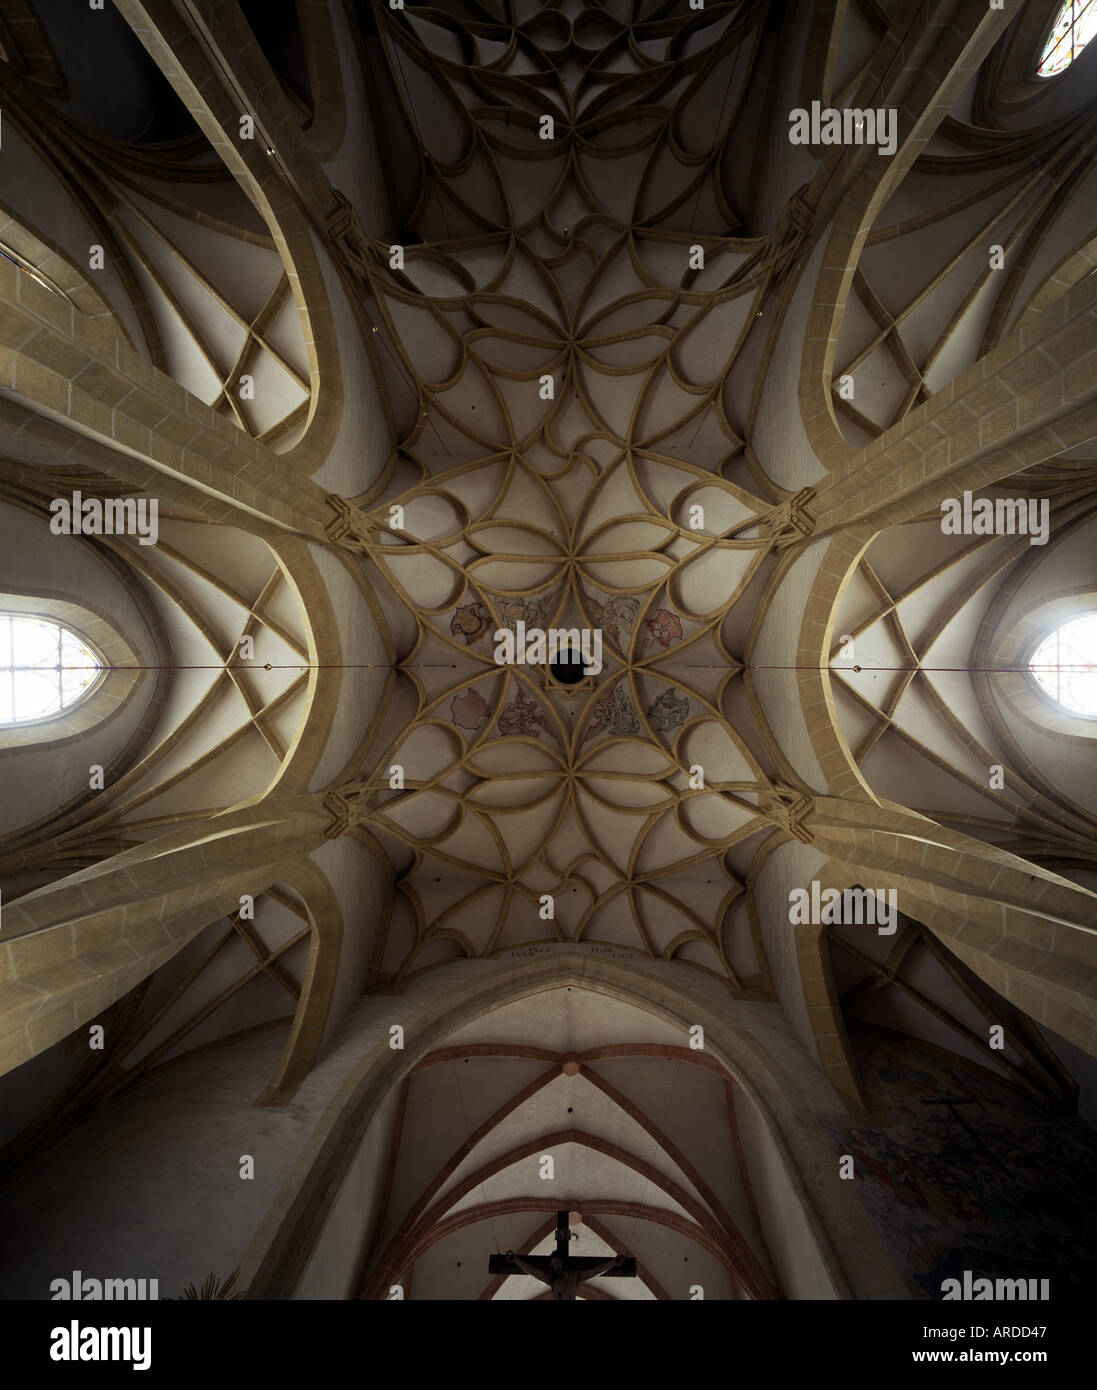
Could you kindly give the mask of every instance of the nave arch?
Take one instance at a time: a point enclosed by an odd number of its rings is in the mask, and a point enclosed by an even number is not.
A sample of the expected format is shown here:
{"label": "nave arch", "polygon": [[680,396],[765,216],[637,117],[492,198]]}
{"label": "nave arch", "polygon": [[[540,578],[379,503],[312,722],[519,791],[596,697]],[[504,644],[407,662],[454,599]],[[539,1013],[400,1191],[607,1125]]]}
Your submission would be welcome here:
{"label": "nave arch", "polygon": [[[472,1153],[484,1136],[458,1146],[451,1126],[442,1126],[447,1159],[423,1188],[443,1195],[440,1207],[423,1222],[421,1209],[410,1223],[391,1215],[386,1232],[348,1228],[345,1214],[392,1200],[391,1147],[406,1083],[462,1057],[523,1056],[523,1048],[475,1041],[480,1033],[490,1039],[494,1015],[527,1036],[521,1013],[523,1001],[547,1028],[555,1004],[579,995],[612,1011],[616,1029],[624,1018],[645,1036],[629,1043],[627,1023],[621,1044],[600,1044],[585,1058],[569,1049],[525,1047],[525,1064],[596,1066],[606,1055],[662,1057],[689,1050],[690,1026],[704,1027],[703,1070],[735,1091],[739,1110],[766,1156],[749,1163],[765,1209],[761,1221],[769,1251],[753,1259],[739,1231],[726,1232],[693,1196],[695,1232],[742,1289],[738,1296],[881,1297],[904,1296],[901,1282],[837,1175],[837,1156],[809,1111],[833,1108],[815,1068],[808,1064],[811,1080],[791,1078],[806,1059],[777,1007],[728,1000],[718,988],[683,991],[665,965],[623,963],[596,952],[553,948],[538,959],[447,966],[413,985],[406,996],[370,999],[358,1012],[372,1045],[343,1083],[248,1252],[243,1268],[255,1297],[389,1297],[386,1281],[458,1230],[475,1228],[475,1214],[448,1213],[443,1187],[460,1165],[464,1199],[485,1184]],[[482,1219],[502,1225],[516,1211],[533,1211],[525,1222],[538,1230],[556,1196],[529,1197],[529,1187],[536,1189],[537,1139],[556,1133],[555,1141],[618,1163],[640,1188],[667,1180],[668,1208],[684,1188],[660,1175],[613,1140],[558,1129],[533,1107],[527,1132],[491,1165],[496,1173],[524,1162],[528,1180],[515,1178],[526,1199],[487,1200]],[[603,1239],[634,1226],[670,1226],[689,1236],[680,1217],[595,1198],[589,1204]],[[389,1019],[404,1028],[404,1050],[389,1048]],[[582,1205],[582,1195],[555,1181],[544,1186]],[[485,1274],[469,1297],[492,1296]],[[669,1143],[687,1173],[697,1177],[687,1155]],[[500,1107],[503,1120],[521,1109],[508,1101]],[[736,1171],[735,1145],[720,1160]],[[793,1248],[818,1252],[799,1265]],[[654,1146],[664,1158],[666,1138]]]}

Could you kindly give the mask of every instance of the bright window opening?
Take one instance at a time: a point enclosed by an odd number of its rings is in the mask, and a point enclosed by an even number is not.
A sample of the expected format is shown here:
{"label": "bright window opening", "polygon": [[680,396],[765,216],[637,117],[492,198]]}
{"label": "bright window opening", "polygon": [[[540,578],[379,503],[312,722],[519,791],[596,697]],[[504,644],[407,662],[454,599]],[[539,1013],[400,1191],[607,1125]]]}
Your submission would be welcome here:
{"label": "bright window opening", "polygon": [[1097,716],[1097,612],[1066,622],[1041,642],[1031,657],[1030,670],[1043,689],[1058,703],[1071,712],[1089,716]]}
{"label": "bright window opening", "polygon": [[1068,0],[1058,15],[1046,41],[1037,71],[1038,76],[1051,76],[1063,71],[1081,52],[1097,32],[1097,0]]}
{"label": "bright window opening", "polygon": [[0,725],[10,725],[50,717],[71,706],[90,692],[105,668],[102,659],[72,631],[50,620],[2,613],[0,617]]}

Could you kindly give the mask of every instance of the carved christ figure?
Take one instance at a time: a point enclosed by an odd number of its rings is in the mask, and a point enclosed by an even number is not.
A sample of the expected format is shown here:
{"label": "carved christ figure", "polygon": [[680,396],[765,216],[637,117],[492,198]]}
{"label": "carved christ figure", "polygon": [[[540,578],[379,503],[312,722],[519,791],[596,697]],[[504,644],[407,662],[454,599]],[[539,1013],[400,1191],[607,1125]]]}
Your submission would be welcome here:
{"label": "carved christ figure", "polygon": [[549,1285],[554,1301],[575,1301],[577,1297],[577,1288],[580,1283],[600,1276],[622,1264],[624,1257],[616,1255],[585,1267],[576,1267],[567,1259],[554,1254],[548,1261],[548,1269],[508,1250],[506,1259],[525,1274]]}
{"label": "carved christ figure", "polygon": [[573,1256],[569,1254],[569,1211],[558,1211],[555,1235],[555,1251],[551,1256],[537,1255],[522,1256],[509,1249],[505,1254],[492,1254],[489,1259],[489,1274],[506,1276],[521,1273],[548,1285],[555,1301],[576,1301],[578,1284],[602,1275],[630,1278],[637,1277],[636,1258],[619,1254],[607,1257]]}

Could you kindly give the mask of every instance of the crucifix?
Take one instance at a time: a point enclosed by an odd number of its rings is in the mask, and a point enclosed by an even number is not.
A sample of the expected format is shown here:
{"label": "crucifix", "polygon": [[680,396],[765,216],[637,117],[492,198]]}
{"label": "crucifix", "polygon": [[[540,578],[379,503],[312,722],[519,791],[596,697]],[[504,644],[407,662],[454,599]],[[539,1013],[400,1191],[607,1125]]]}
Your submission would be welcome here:
{"label": "crucifix", "polygon": [[525,1274],[550,1286],[554,1301],[576,1301],[578,1284],[600,1276],[619,1277],[636,1277],[636,1259],[620,1255],[609,1257],[571,1257],[568,1253],[568,1244],[571,1238],[569,1227],[569,1214],[566,1210],[557,1212],[556,1251],[552,1256],[522,1256],[509,1251],[504,1255],[489,1256],[489,1273],[507,1275]]}

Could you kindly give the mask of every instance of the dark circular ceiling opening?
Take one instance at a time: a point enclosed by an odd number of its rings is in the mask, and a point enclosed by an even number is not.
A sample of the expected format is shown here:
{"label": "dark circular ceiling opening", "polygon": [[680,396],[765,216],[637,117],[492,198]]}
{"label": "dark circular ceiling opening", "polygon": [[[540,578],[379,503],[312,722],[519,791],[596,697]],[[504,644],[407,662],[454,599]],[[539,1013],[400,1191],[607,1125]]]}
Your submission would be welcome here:
{"label": "dark circular ceiling opening", "polygon": [[585,676],[585,667],[578,648],[570,648],[565,651],[561,651],[556,659],[552,660],[549,664],[552,675],[557,682],[564,685],[574,685],[580,682]]}

